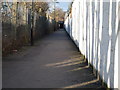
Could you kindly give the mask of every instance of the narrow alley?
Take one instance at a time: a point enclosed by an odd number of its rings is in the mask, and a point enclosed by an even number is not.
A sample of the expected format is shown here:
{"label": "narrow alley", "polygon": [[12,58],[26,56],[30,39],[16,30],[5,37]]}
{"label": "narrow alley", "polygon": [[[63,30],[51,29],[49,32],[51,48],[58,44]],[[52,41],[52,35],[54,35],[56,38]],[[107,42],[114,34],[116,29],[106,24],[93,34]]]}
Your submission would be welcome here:
{"label": "narrow alley", "polygon": [[8,0],[4,0],[3,2],[0,2],[0,11],[1,15],[0,20],[1,20],[0,29],[1,27],[0,34],[0,57],[1,61],[0,67],[1,67],[0,71],[1,81],[0,87],[2,90],[17,89],[39,89],[43,88],[60,89],[76,89],[74,88],[87,89],[116,89],[120,90],[120,58],[120,49],[119,45],[120,39],[120,0],[41,0],[12,0],[12,2]]}
{"label": "narrow alley", "polygon": [[51,34],[36,42],[34,46],[32,47],[24,47],[19,51],[11,55],[6,56],[8,57],[3,57],[3,69],[2,67],[3,75],[3,84],[3,88],[101,88],[102,86],[101,82],[96,78],[92,72],[92,68],[88,67],[83,55],[81,55],[78,49],[69,36],[64,29],[60,29],[55,32]]}

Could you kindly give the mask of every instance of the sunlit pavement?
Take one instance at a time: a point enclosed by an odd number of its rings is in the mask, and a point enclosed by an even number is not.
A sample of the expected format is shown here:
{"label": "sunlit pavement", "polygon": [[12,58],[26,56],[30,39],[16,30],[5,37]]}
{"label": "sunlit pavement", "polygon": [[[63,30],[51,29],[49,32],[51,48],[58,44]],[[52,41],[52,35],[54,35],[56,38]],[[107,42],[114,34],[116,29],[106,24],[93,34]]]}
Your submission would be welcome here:
{"label": "sunlit pavement", "polygon": [[102,87],[100,81],[93,75],[92,70],[91,68],[87,66],[87,64],[84,59],[83,55],[81,55],[75,45],[64,30],[59,30],[45,37],[41,40],[35,43],[36,44],[32,47],[25,47],[21,50],[17,52],[16,53],[3,58],[3,88],[100,88]]}

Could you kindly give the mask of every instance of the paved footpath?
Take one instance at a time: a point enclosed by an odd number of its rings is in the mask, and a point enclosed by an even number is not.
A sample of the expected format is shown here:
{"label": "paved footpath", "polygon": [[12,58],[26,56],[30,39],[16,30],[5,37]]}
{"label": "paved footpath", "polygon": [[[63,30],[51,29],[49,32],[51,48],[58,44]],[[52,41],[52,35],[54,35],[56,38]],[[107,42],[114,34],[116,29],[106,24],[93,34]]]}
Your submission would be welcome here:
{"label": "paved footpath", "polygon": [[87,66],[87,64],[84,60],[84,59],[83,55],[81,55],[75,45],[64,30],[61,29],[51,34],[36,42],[34,46],[33,47],[29,46],[30,47],[25,47],[19,51],[13,54],[6,57],[3,57],[3,88],[100,88],[101,86],[101,84],[99,80],[93,75],[92,70],[91,68]]}

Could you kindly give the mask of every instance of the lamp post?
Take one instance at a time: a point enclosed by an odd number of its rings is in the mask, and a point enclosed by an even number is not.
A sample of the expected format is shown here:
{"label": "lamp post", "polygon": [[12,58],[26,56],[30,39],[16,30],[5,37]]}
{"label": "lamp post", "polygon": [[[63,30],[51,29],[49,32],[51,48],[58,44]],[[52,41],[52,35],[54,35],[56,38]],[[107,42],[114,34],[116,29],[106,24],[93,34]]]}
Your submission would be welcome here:
{"label": "lamp post", "polygon": [[32,14],[31,17],[32,15],[31,20],[32,23],[31,24],[31,46],[35,45],[34,44],[33,34],[34,24],[34,8],[33,10],[34,5],[33,4],[33,0],[32,1],[32,10],[31,8],[32,12],[31,10]]}
{"label": "lamp post", "polygon": [[56,5],[55,4],[60,2],[55,2],[58,0],[54,0],[54,32],[56,29],[56,17],[55,19],[56,13],[55,14]]}

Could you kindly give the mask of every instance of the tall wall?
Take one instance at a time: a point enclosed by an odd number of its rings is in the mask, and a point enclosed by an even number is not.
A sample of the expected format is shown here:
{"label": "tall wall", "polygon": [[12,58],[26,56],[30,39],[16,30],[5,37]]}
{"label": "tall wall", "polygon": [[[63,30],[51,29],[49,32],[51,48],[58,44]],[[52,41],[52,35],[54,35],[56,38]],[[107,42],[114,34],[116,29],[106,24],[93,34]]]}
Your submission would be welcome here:
{"label": "tall wall", "polygon": [[[118,10],[120,9],[119,7],[118,0],[74,0],[73,4],[72,5],[72,12],[66,16],[65,25],[66,30],[74,41],[83,55],[87,58],[89,64],[90,64],[96,69],[93,71],[96,75],[100,75],[100,76],[105,83],[111,88],[118,88],[118,87],[120,84],[120,82],[118,83],[118,41],[118,37],[119,33],[118,24]],[[98,72],[98,73],[94,71],[97,70]],[[72,13],[72,17],[70,16]]]}
{"label": "tall wall", "polygon": [[[120,39],[119,40],[120,36],[120,32],[119,32],[118,37],[118,76],[120,76]],[[118,30],[120,31],[120,1],[119,3],[119,12],[118,10],[119,15],[119,19]],[[120,90],[120,77],[118,79],[118,85],[119,83],[118,87]]]}

